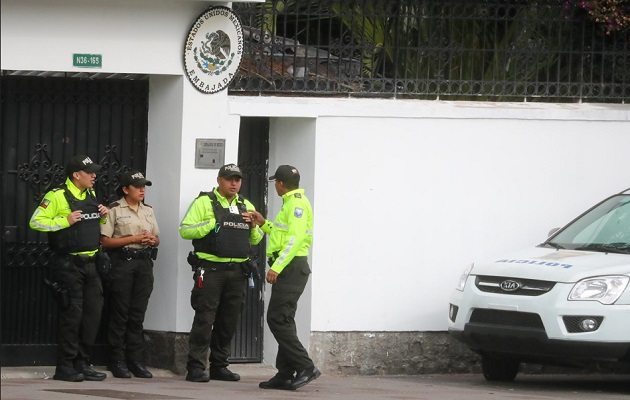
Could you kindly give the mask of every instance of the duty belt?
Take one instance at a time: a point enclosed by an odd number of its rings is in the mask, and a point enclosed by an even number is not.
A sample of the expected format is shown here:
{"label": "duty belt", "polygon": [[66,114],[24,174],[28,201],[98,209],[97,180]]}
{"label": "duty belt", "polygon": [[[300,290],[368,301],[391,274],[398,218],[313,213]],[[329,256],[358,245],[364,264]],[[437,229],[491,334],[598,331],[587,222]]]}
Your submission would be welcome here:
{"label": "duty belt", "polygon": [[135,249],[124,247],[119,250],[121,257],[128,260],[135,259],[150,259],[152,255],[152,248],[139,249]]}
{"label": "duty belt", "polygon": [[72,257],[73,263],[77,266],[81,266],[96,262],[95,261],[95,257],[81,254],[77,254],[75,255],[71,255]]}
{"label": "duty belt", "polygon": [[235,268],[240,268],[243,263],[241,262],[217,262],[200,259],[200,267],[205,270],[216,271],[232,271],[237,269]]}

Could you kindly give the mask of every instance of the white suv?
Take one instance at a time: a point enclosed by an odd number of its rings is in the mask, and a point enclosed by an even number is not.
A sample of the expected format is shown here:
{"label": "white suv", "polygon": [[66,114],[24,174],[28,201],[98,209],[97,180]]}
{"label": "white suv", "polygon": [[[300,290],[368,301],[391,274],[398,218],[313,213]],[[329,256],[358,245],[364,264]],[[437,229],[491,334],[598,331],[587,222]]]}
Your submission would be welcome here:
{"label": "white suv", "polygon": [[630,188],[599,203],[564,227],[556,231],[540,245],[484,262],[474,263],[463,274],[450,300],[449,321],[449,332],[482,356],[482,369],[486,380],[509,381],[516,377],[521,362],[581,367],[630,365],[630,208]]}

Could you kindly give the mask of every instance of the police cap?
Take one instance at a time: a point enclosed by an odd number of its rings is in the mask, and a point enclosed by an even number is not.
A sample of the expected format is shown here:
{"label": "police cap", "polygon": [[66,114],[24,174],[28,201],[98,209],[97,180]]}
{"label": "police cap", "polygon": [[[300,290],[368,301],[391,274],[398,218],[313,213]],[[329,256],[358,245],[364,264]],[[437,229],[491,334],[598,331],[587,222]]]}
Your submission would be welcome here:
{"label": "police cap", "polygon": [[299,172],[295,167],[288,165],[280,165],[277,169],[274,175],[270,176],[269,179],[270,181],[277,180],[290,184],[299,185],[300,180],[300,176]]}

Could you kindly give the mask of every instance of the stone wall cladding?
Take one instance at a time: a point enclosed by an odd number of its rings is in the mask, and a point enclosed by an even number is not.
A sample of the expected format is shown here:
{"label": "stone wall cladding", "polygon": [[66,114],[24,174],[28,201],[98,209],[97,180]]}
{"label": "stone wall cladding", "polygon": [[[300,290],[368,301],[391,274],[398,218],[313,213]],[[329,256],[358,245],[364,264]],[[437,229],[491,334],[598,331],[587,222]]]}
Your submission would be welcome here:
{"label": "stone wall cladding", "polygon": [[[480,356],[473,352],[446,332],[358,332],[312,332],[310,343],[310,353],[315,363],[324,373],[347,375],[410,375],[456,373],[481,373]],[[179,375],[185,375],[188,350],[188,333],[180,333],[153,331],[145,331],[145,359],[147,366],[169,370]],[[522,363],[520,372],[527,374],[566,374],[602,372],[630,373],[630,366],[600,365],[598,370],[556,367]]]}
{"label": "stone wall cladding", "polygon": [[[407,375],[461,373],[481,373],[481,357],[446,332],[311,332],[310,353],[317,368],[328,374],[359,375]],[[630,365],[623,365],[603,363],[587,368],[580,368],[521,363],[520,374],[570,374],[617,373],[630,374]]]}
{"label": "stone wall cladding", "polygon": [[188,350],[188,333],[181,333],[154,331],[144,331],[145,343],[145,356],[146,364],[151,367],[169,370],[177,374],[182,375],[186,374],[186,366]]}
{"label": "stone wall cladding", "polygon": [[312,332],[310,342],[310,352],[315,363],[324,373],[355,375],[407,375],[453,373],[479,373],[481,369],[479,356],[445,332]]}

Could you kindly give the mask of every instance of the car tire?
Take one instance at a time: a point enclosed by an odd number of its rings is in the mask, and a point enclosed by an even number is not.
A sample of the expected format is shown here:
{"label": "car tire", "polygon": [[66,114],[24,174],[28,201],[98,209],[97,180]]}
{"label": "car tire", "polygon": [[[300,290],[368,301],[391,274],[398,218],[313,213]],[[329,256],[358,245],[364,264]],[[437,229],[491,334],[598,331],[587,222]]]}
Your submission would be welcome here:
{"label": "car tire", "polygon": [[520,362],[517,360],[507,358],[495,357],[484,355],[482,357],[482,371],[484,376],[487,381],[499,381],[506,382],[514,380],[519,370]]}

